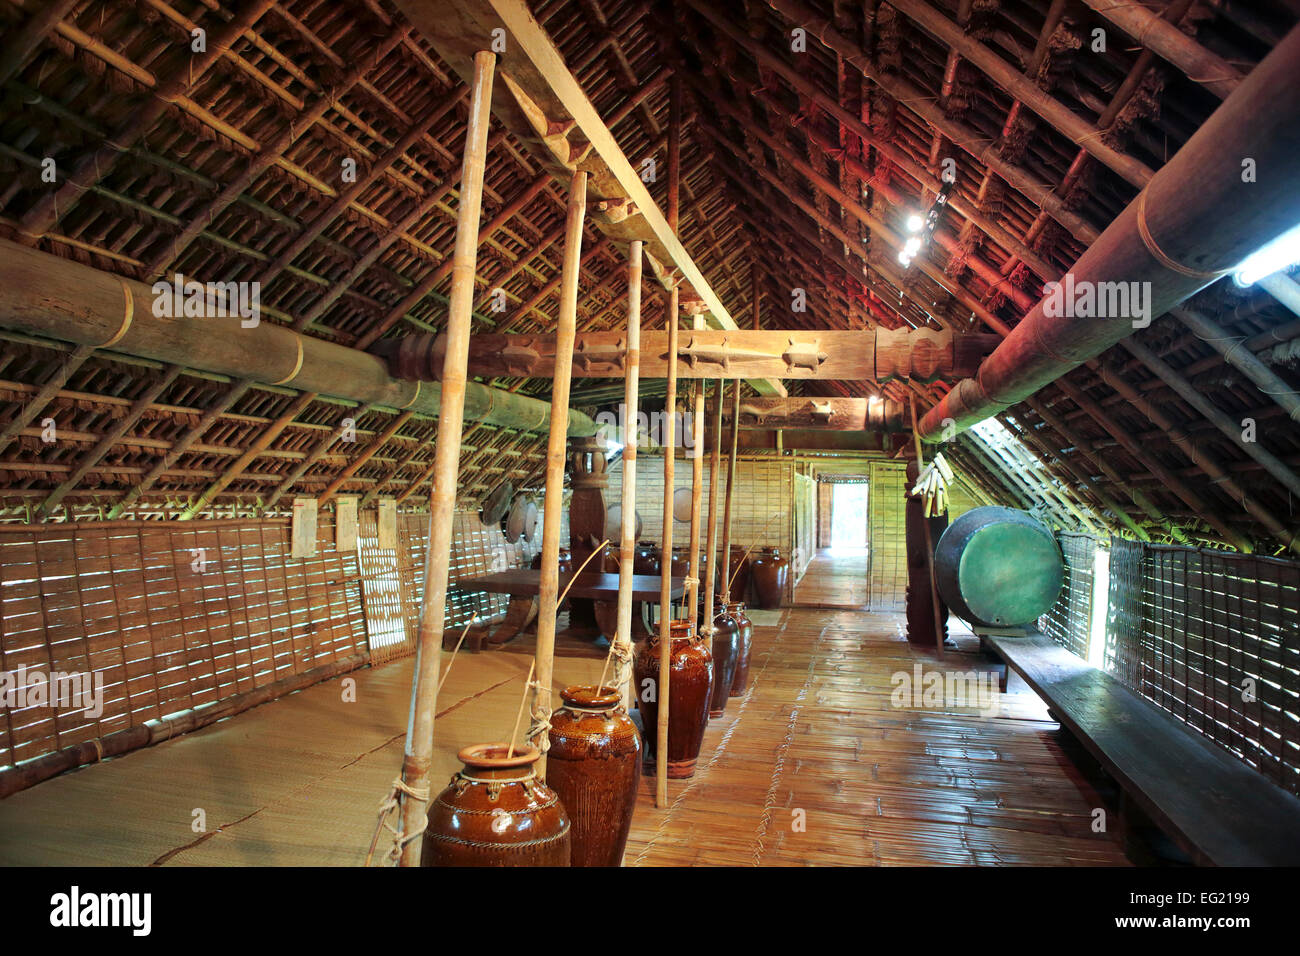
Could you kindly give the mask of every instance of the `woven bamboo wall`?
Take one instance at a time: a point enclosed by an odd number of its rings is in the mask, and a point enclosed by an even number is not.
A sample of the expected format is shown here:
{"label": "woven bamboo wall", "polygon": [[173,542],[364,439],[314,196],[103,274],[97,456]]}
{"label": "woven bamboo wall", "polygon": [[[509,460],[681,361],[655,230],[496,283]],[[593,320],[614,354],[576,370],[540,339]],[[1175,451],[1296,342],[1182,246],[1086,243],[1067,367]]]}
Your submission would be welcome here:
{"label": "woven bamboo wall", "polygon": [[1205,549],[1115,542],[1111,557],[1107,667],[1136,692],[1240,757],[1283,787],[1300,794],[1300,562]]}
{"label": "woven bamboo wall", "polygon": [[[372,663],[378,663],[415,653],[428,539],[428,514],[404,513],[398,516],[398,549],[379,549],[375,512],[362,513],[359,527],[363,589]],[[449,571],[447,629],[462,628],[476,613],[482,621],[505,613],[508,596],[459,590],[456,583],[465,578],[513,568],[528,568],[541,543],[540,521],[531,542],[509,543],[499,526],[484,527],[476,509],[461,509],[454,515],[452,559]],[[567,520],[561,530],[563,540],[567,537]]]}
{"label": "woven bamboo wall", "polygon": [[[793,548],[793,485],[794,465],[788,462],[739,458],[736,467],[736,494],[733,499],[732,540],[746,549],[757,540],[759,546],[776,546],[788,552]],[[663,476],[662,457],[643,454],[637,460],[637,509],[643,520],[642,540],[662,542]],[[621,497],[622,464],[621,460],[609,471],[609,487],[606,493],[607,504],[617,504]],[[690,489],[692,484],[691,461],[679,457],[674,470],[674,487]],[[710,489],[709,468],[706,459],[701,507],[701,538],[707,528]],[[679,522],[674,525],[674,545],[681,546],[689,539],[689,522]],[[725,479],[720,486],[718,500],[719,520],[722,516]]]}
{"label": "woven bamboo wall", "polygon": [[[1112,537],[1110,544],[1108,593],[1096,597],[1108,602],[1104,668],[1128,687],[1241,758],[1286,789],[1300,794],[1300,562],[1205,549],[1145,544]],[[1066,583],[1055,606],[1039,622],[1039,627],[1072,652],[1087,658],[1096,540],[1080,533],[1059,536],[1067,567]]]}
{"label": "woven bamboo wall", "polygon": [[101,676],[103,713],[95,719],[81,709],[47,706],[5,707],[0,725],[0,760],[10,764],[197,706],[218,701],[366,649],[366,631],[358,585],[356,554],[335,551],[333,524],[322,515],[315,557],[292,561],[288,520],[208,521],[183,524],[116,522],[0,527],[0,605],[3,609],[0,668],[11,674],[22,666],[42,674],[92,672]]}
{"label": "woven bamboo wall", "polygon": [[904,513],[906,487],[905,464],[901,462],[871,462],[868,507],[868,542],[870,550],[869,601],[872,610],[902,610],[907,579]]}
{"label": "woven bamboo wall", "polygon": [[806,570],[816,552],[816,511],[817,483],[812,477],[796,473],[794,477],[795,487],[795,514],[794,543],[791,561],[791,575],[795,584]]}
{"label": "woven bamboo wall", "polygon": [[1088,535],[1072,533],[1059,533],[1057,537],[1064,558],[1065,574],[1062,589],[1055,604],[1038,622],[1040,630],[1080,657],[1087,659],[1094,583],[1094,561],[1097,545],[1096,539]]}
{"label": "woven bamboo wall", "polygon": [[817,497],[817,544],[819,548],[830,547],[832,539],[833,484],[819,481]]}

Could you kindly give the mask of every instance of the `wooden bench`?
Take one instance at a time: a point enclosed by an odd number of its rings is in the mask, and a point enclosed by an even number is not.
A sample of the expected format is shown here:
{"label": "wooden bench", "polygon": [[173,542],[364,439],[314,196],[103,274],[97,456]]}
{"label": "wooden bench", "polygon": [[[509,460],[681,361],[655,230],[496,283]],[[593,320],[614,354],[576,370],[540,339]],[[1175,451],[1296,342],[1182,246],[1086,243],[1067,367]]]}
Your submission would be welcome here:
{"label": "wooden bench", "polygon": [[[1048,706],[1056,718],[1098,762],[1121,790],[1121,815],[1158,827],[1196,864],[1230,866],[1294,866],[1300,864],[1300,799],[1271,782],[1239,759],[1040,633],[1025,636],[981,635],[982,642],[1014,669]],[[1122,833],[1134,822],[1121,821]]]}

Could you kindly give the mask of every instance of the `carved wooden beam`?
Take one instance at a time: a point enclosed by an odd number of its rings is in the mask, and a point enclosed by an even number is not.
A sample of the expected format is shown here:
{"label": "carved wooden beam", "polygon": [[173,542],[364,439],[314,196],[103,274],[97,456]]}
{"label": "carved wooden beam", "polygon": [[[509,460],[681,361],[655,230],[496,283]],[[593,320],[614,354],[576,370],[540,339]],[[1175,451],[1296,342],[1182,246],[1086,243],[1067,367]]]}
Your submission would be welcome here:
{"label": "carved wooden beam", "polygon": [[[668,290],[678,286],[683,310],[693,315],[693,301],[708,313],[711,326],[734,330],[736,323],[671,228],[639,176],[547,34],[520,0],[398,0],[397,5],[443,59],[464,79],[470,75],[473,52],[486,47],[501,48],[499,64],[501,81],[493,98],[493,114],[503,126],[528,146],[558,181],[567,183],[574,169],[588,172],[588,193],[594,224],[624,250],[632,240],[641,240],[653,274]],[[763,394],[785,394],[779,382],[759,380],[752,383]]]}
{"label": "carved wooden beam", "polygon": [[[882,381],[909,379],[926,382],[970,375],[1001,339],[995,335],[919,329],[879,330],[684,330],[679,339],[676,375],[689,379],[749,379],[753,378]],[[471,338],[469,372],[471,376],[533,378],[554,378],[556,339],[553,335],[476,334]],[[375,349],[387,359],[392,376],[409,381],[434,381],[443,361],[442,335],[422,334],[381,341]],[[572,375],[577,378],[616,378],[624,376],[627,339],[623,330],[582,333],[574,350]],[[668,332],[646,330],[641,337],[641,370],[645,379],[668,377]]]}
{"label": "carved wooden beam", "polygon": [[[822,431],[871,431],[901,432],[910,429],[905,403],[890,399],[809,396],[805,397],[753,397],[741,399],[739,410],[740,418],[739,427],[743,430],[798,429]],[[729,426],[733,417],[730,403],[724,403],[723,414],[724,422]],[[707,415],[716,415],[715,403],[710,403]]]}

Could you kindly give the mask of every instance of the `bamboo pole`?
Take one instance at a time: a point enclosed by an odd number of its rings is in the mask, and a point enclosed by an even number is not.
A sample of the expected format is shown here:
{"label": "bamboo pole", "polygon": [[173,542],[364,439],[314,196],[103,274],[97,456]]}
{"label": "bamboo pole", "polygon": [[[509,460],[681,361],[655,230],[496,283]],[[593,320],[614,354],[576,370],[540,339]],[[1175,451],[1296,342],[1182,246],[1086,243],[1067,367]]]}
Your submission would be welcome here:
{"label": "bamboo pole", "polygon": [[[671,635],[672,603],[671,599],[674,478],[677,427],[676,408],[677,368],[671,363],[667,373],[667,389],[665,403],[666,421],[670,422],[669,433],[661,443],[664,451],[664,493],[662,523],[660,617],[659,625],[660,663],[656,692],[657,714],[656,807],[667,805],[667,771],[672,643]],[[670,81],[668,144],[667,225],[675,239],[679,224],[680,147],[682,87],[680,75],[675,72]],[[679,288],[675,282],[670,290],[667,314],[668,355],[677,355],[679,336]]]}
{"label": "bamboo pole", "polygon": [[713,442],[710,465],[710,484],[706,552],[707,556],[705,586],[705,620],[701,629],[708,646],[712,649],[713,621],[716,593],[718,516],[717,511],[721,447],[723,390],[724,383],[719,379],[716,388]]}
{"label": "bamboo pole", "polygon": [[[662,523],[660,617],[659,624],[660,664],[656,690],[657,719],[656,807],[667,806],[667,761],[670,693],[672,600],[671,596],[672,566],[674,467],[676,428],[669,425],[670,430],[664,442],[664,494]],[[678,289],[674,288],[669,295],[668,319],[670,352],[675,353],[678,342],[677,334],[679,297]],[[674,422],[677,381],[675,368],[669,367],[665,404],[667,421]]]}
{"label": "bamboo pole", "polygon": [[572,175],[569,187],[557,330],[557,357],[564,359],[557,366],[552,392],[552,412],[547,447],[540,593],[535,656],[536,670],[531,710],[530,742],[542,753],[538,773],[544,776],[551,705],[551,692],[558,598],[558,567],[571,374],[569,370],[575,341],[579,271],[587,190],[587,172],[578,169]]}
{"label": "bamboo pole", "polygon": [[[632,645],[631,633],[632,619],[632,584],[636,531],[636,484],[637,434],[628,434],[626,423],[620,439],[624,444],[622,459],[621,513],[619,587],[617,606],[617,624],[615,642],[620,648],[618,655],[621,661],[630,656]],[[642,240],[632,240],[629,250],[627,337],[625,364],[624,423],[632,422],[635,430],[639,385],[641,303],[643,266]],[[618,671],[619,692],[626,703],[629,699],[627,680],[629,668],[624,665]]]}
{"label": "bamboo pole", "polygon": [[730,582],[731,576],[729,558],[731,542],[733,493],[735,484],[736,462],[738,443],[738,427],[740,404],[740,392],[741,382],[736,380],[733,387],[733,399],[731,445],[727,469],[727,484],[724,502],[724,513],[721,550],[722,584],[721,603],[725,605],[730,602]]}
{"label": "bamboo pole", "polygon": [[413,866],[420,862],[421,842],[417,837],[427,825],[426,808],[429,801],[429,777],[433,756],[433,734],[445,618],[447,585],[460,452],[478,235],[495,60],[495,54],[483,50],[476,54],[462,172],[450,300],[447,318],[447,345],[441,382],[441,415],[435,449],[434,483],[430,505],[430,535],[418,638],[413,691],[402,771],[405,799],[402,804],[401,832],[406,842],[401,848],[400,865]]}
{"label": "bamboo pole", "polygon": [[[701,445],[704,428],[705,397],[703,380],[698,380],[693,387],[692,445],[690,451],[692,470],[692,497],[689,538],[690,544],[689,571],[685,598],[688,619],[694,621],[699,620],[699,589],[701,569],[699,564],[700,546],[700,522],[703,487],[703,450]],[[694,318],[693,328],[700,331],[705,325],[703,315],[698,313]],[[711,634],[706,637],[706,643],[712,649]],[[711,621],[711,608],[706,608],[706,613]]]}

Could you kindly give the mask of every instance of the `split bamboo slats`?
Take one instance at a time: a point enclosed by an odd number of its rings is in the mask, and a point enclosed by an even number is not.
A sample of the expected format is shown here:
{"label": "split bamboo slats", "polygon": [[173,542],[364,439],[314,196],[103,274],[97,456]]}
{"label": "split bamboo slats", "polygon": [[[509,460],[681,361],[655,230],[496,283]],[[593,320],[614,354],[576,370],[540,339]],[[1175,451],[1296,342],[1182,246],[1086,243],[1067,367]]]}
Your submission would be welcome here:
{"label": "split bamboo slats", "polygon": [[94,718],[78,708],[42,706],[6,707],[0,720],[0,764],[14,764],[194,708],[208,706],[366,651],[366,631],[355,554],[335,551],[331,523],[319,523],[315,556],[291,560],[288,521],[262,521],[215,521],[185,525],[126,522],[0,528],[0,589],[4,610],[0,668],[8,673],[91,673],[102,685],[102,714]]}
{"label": "split bamboo slats", "polygon": [[903,609],[907,577],[904,525],[904,507],[906,488],[905,465],[900,462],[872,462],[869,475],[868,520],[868,540],[871,547],[869,575],[869,605],[872,610],[899,610]]}
{"label": "split bamboo slats", "polygon": [[[415,654],[428,528],[427,514],[398,515],[397,548],[379,548],[374,511],[360,515],[358,550],[336,552],[332,520],[321,517],[314,557],[291,559],[288,520],[208,521],[184,525],[132,522],[0,527],[0,593],[5,611],[0,653],[1,671],[92,672],[104,680],[104,713],[98,718],[42,706],[7,708],[0,723],[0,768],[196,707],[206,707],[359,654],[375,664]],[[458,591],[457,580],[501,569],[529,567],[538,542],[508,542],[499,527],[484,527],[476,511],[462,510],[455,513],[447,616],[448,628],[459,628],[476,616],[485,622],[505,614],[506,596]]]}
{"label": "split bamboo slats", "polygon": [[[1117,546],[1111,554],[1107,664],[1130,688],[1249,763],[1280,786],[1300,795],[1300,568],[1292,561],[1185,547],[1125,544],[1122,557]],[[1116,562],[1128,567],[1117,575]]]}
{"label": "split bamboo slats", "polygon": [[[1085,535],[1059,534],[1067,575],[1058,601],[1039,621],[1040,629],[1073,653],[1089,659],[1093,602],[1103,602],[1106,627],[1102,666],[1126,686],[1241,758],[1282,787],[1300,794],[1300,645],[1300,567],[1287,560],[1182,547],[1144,544],[1116,538],[1104,543]],[[1102,547],[1109,548],[1107,592],[1094,590],[1093,556]]]}
{"label": "split bamboo slats", "polygon": [[1039,619],[1038,626],[1043,633],[1051,637],[1068,650],[1085,659],[1089,658],[1088,647],[1091,623],[1094,577],[1094,562],[1098,541],[1090,535],[1058,533],[1057,538],[1064,560],[1064,578],[1060,595],[1051,609]]}

